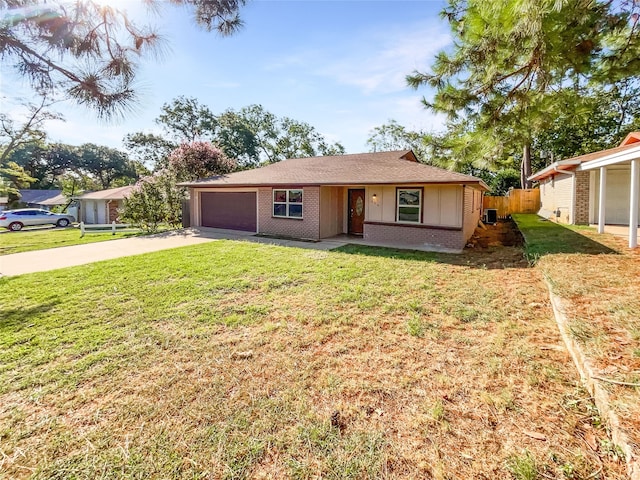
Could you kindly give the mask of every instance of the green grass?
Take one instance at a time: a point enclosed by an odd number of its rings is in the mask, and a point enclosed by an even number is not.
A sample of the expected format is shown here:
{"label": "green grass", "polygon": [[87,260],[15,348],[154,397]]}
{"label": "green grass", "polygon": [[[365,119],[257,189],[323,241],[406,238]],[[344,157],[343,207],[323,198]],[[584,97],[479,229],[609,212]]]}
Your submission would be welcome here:
{"label": "green grass", "polygon": [[530,262],[535,262],[541,257],[548,254],[569,253],[599,254],[604,253],[616,253],[613,249],[590,238],[583,233],[594,230],[589,226],[562,225],[542,218],[534,214],[513,214],[512,217],[525,238],[525,254]]}
{"label": "green grass", "polygon": [[[557,408],[578,379],[566,354],[534,347],[560,341],[548,311],[531,305],[530,296],[545,293],[533,269],[510,269],[508,285],[503,271],[453,263],[454,257],[358,247],[329,252],[229,241],[215,242],[36,274],[0,279],[3,299],[0,305],[0,440],[3,456],[0,473],[8,478],[301,478],[446,478],[448,471],[462,478],[508,478],[508,463],[523,440],[521,429],[543,428],[550,441],[533,443],[528,448],[537,464],[552,476],[559,473],[547,460],[550,445],[563,447],[559,465],[574,464],[586,447],[576,432],[584,412]],[[531,374],[555,368],[554,381],[530,383]],[[603,475],[617,479],[617,462],[603,458]],[[575,473],[580,479],[601,466],[596,458]],[[602,439],[604,430],[592,429]]]}
{"label": "green grass", "polygon": [[141,232],[117,232],[113,236],[111,232],[89,233],[80,239],[80,228],[57,228],[51,229],[2,233],[0,236],[0,255],[6,255],[16,253],[60,247],[105,241],[139,235]]}

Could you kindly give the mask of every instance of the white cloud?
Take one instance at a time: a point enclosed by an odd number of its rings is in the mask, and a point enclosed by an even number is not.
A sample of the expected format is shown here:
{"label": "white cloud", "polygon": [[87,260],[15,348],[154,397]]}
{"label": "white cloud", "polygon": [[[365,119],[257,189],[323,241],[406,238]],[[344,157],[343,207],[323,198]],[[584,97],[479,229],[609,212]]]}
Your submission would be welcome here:
{"label": "white cloud", "polygon": [[398,92],[407,89],[405,77],[416,69],[421,70],[427,69],[436,53],[450,43],[451,39],[444,25],[434,20],[384,29],[384,32],[368,30],[359,32],[350,32],[350,36],[342,42],[340,39],[325,43],[326,49],[315,48],[292,53],[271,61],[267,69],[289,68],[295,66],[306,70],[306,73],[329,78],[340,84],[358,87],[364,95]]}

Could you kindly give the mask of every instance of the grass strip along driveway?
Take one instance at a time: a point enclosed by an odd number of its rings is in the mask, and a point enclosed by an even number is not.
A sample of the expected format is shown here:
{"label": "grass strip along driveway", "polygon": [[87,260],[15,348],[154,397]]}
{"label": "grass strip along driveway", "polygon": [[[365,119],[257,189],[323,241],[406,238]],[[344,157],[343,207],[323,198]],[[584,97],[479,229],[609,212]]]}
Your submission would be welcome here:
{"label": "grass strip along driveway", "polygon": [[[554,293],[563,299],[565,304],[569,331],[588,359],[599,372],[600,383],[609,394],[611,407],[616,413],[621,422],[621,427],[639,454],[640,436],[640,281],[640,258],[638,249],[630,250],[626,247],[626,239],[605,235],[597,235],[592,228],[579,227],[583,238],[581,245],[587,247],[586,251],[599,254],[587,254],[577,249],[571,254],[561,253],[552,245],[563,243],[557,240],[576,234],[572,229],[549,222],[542,222],[538,217],[519,215],[516,219],[529,243],[533,245],[541,256],[537,267],[547,279]],[[545,238],[545,244],[536,238]]]}
{"label": "grass strip along driveway", "polygon": [[128,237],[141,234],[138,232],[117,232],[114,236],[111,231],[99,232],[93,232],[81,238],[79,228],[52,229],[26,230],[18,232],[0,233],[0,256],[16,253],[90,243],[111,240]]}
{"label": "grass strip along driveway", "polygon": [[470,256],[451,256],[346,246],[340,251],[324,252],[242,242],[221,241],[44,273],[0,279],[3,296],[0,314],[0,473],[12,478],[421,478],[447,479],[624,478],[624,467],[576,373],[555,326],[539,271],[523,267],[490,268],[501,263]]}

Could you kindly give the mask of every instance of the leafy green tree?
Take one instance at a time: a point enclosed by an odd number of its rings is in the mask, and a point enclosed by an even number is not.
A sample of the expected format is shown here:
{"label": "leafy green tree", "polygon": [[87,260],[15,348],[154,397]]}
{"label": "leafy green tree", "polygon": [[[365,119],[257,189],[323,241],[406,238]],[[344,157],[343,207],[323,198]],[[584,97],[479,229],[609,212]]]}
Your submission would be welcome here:
{"label": "leafy green tree", "polygon": [[150,233],[155,233],[161,224],[165,222],[171,215],[170,210],[172,206],[167,200],[166,189],[167,185],[165,180],[162,175],[156,174],[139,180],[130,194],[125,200],[120,216],[122,220],[137,226]]}
{"label": "leafy green tree", "polygon": [[[345,153],[344,147],[339,142],[329,143],[312,125],[286,117],[279,118],[272,113],[267,111],[260,105],[251,105],[241,109],[237,114],[242,119],[253,134],[256,140],[260,163],[273,163],[289,158],[307,157],[322,155],[340,155]],[[231,109],[226,112],[233,112]]]}
{"label": "leafy green tree", "polygon": [[229,158],[236,159],[238,163],[238,167],[243,169],[257,167],[260,161],[260,146],[258,138],[255,134],[253,128],[244,117],[231,110],[227,110],[217,117],[217,127],[214,139],[215,143],[222,149]]}
{"label": "leafy green tree", "polygon": [[600,88],[591,89],[588,94],[583,94],[581,109],[571,109],[569,105],[550,127],[534,138],[533,149],[539,153],[532,160],[534,170],[542,168],[553,160],[559,160],[618,146],[620,142],[628,133],[640,130],[640,82],[636,79],[631,77],[611,85],[608,89]]}
{"label": "leafy green tree", "polygon": [[177,185],[181,182],[232,172],[236,166],[235,161],[227,158],[222,150],[216,147],[209,142],[195,141],[183,144],[170,153],[168,159],[167,168],[160,169],[152,175],[141,178],[132,193],[125,200],[122,213],[122,218],[149,231],[156,231],[160,223],[167,223],[174,227],[180,226],[182,219],[182,204],[188,198],[186,188]]}
{"label": "leafy green tree", "polygon": [[59,114],[50,110],[50,108],[55,102],[49,100],[47,95],[43,94],[38,104],[30,103],[23,104],[27,111],[24,117],[26,119],[21,123],[17,123],[15,119],[6,113],[0,113],[0,165],[2,165],[17,148],[36,141],[44,141],[46,135],[43,129],[45,122],[49,120],[63,120],[63,117]]}
{"label": "leafy green tree", "polygon": [[47,189],[59,187],[58,181],[59,177],[70,171],[75,170],[79,164],[79,158],[77,147],[63,144],[48,144],[42,141],[33,141],[33,142],[25,144],[15,150],[9,159],[24,168],[25,172],[35,179],[32,188],[41,189]]}
{"label": "leafy green tree", "polygon": [[10,161],[5,163],[4,166],[0,166],[0,193],[8,196],[9,204],[19,200],[20,196],[18,191],[19,189],[28,188],[28,186],[36,180],[26,173],[23,168],[16,164],[15,162]]}
{"label": "leafy green tree", "polygon": [[150,133],[136,132],[138,133],[127,134],[123,141],[125,147],[131,156],[146,167],[152,170],[166,168],[168,156],[179,145],[175,142],[167,139],[159,135]]}
{"label": "leafy green tree", "polygon": [[79,160],[77,167],[78,171],[89,174],[97,180],[101,189],[106,189],[118,186],[124,186],[136,181],[138,177],[135,165],[131,162],[125,154],[115,149],[88,143],[81,145],[78,149]]}
{"label": "leafy green tree", "polygon": [[391,119],[387,123],[373,129],[370,133],[367,142],[372,152],[381,151],[387,151],[411,149],[416,155],[419,161],[423,163],[438,165],[433,156],[432,147],[434,140],[434,136],[421,131],[412,131],[400,124],[395,120]]}
{"label": "leafy green tree", "polygon": [[[158,53],[161,35],[148,26],[139,26],[126,17],[126,13],[97,1],[81,0],[64,5],[30,0],[0,0],[0,10],[3,16],[0,31],[0,56],[31,84],[36,92],[57,92],[63,96],[94,109],[101,117],[109,117],[130,107],[136,96],[135,83],[139,58]],[[237,13],[246,0],[170,0],[172,4],[190,8],[198,25],[209,31],[214,30],[223,35],[231,35],[243,25]],[[152,8],[158,0],[146,0]]]}
{"label": "leafy green tree", "polygon": [[148,166],[153,163],[155,169],[166,168],[169,152],[181,144],[196,141],[210,141],[221,149],[227,157],[237,161],[236,169],[252,168],[262,163],[271,163],[288,158],[304,157],[320,155],[344,155],[344,147],[339,143],[331,143],[311,125],[286,117],[280,118],[264,109],[261,105],[251,105],[236,111],[229,109],[216,116],[208,108],[192,98],[179,97],[164,105],[161,114],[156,121],[163,131],[162,135],[136,133],[125,136],[125,143],[128,150]]}
{"label": "leafy green tree", "polygon": [[[521,147],[521,182],[523,187],[530,186],[526,178],[531,174],[531,146],[537,136],[551,125],[568,104],[573,109],[582,107],[581,90],[595,83],[606,84],[622,79],[625,75],[634,75],[640,46],[636,29],[638,5],[634,2],[627,4],[629,10],[615,10],[614,2],[537,0],[450,0],[442,15],[449,22],[454,40],[454,48],[437,54],[431,73],[415,72],[406,79],[415,88],[426,85],[436,89],[433,101],[423,100],[426,107],[449,116],[451,129],[458,130],[457,139],[465,138],[459,132],[464,127],[470,128],[466,136],[484,152],[485,159],[497,158],[516,141]],[[464,140],[462,148],[469,144]]]}
{"label": "leafy green tree", "polygon": [[19,123],[12,117],[6,113],[0,113],[0,193],[9,196],[10,200],[17,200],[19,196],[18,189],[27,187],[37,180],[25,170],[22,165],[13,158],[16,151],[30,144],[44,141],[46,135],[43,130],[44,121],[54,119],[63,119],[60,115],[48,109],[54,104],[49,99],[47,95],[43,95],[38,104],[30,103],[23,104],[27,111],[24,122]]}
{"label": "leafy green tree", "polygon": [[217,121],[215,116],[207,106],[201,104],[194,98],[188,98],[180,95],[169,103],[165,103],[162,107],[162,112],[156,120],[156,123],[162,127],[166,138],[178,143],[187,143],[206,138],[210,139],[213,135],[216,129]]}

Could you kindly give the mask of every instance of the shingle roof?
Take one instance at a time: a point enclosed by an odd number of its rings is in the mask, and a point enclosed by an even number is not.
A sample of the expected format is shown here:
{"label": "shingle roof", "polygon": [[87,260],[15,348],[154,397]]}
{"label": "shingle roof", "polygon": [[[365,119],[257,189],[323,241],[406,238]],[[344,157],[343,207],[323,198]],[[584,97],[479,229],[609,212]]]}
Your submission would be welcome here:
{"label": "shingle roof", "polygon": [[79,197],[80,200],[117,200],[124,199],[130,193],[134,186],[126,186],[124,187],[120,187],[88,193],[84,194]]}
{"label": "shingle roof", "polygon": [[49,190],[27,189],[19,189],[20,197],[19,201],[27,204],[44,205],[62,205],[67,202],[66,198],[62,194],[62,190]]}
{"label": "shingle roof", "polygon": [[562,170],[572,170],[576,168],[581,164],[590,161],[596,160],[612,154],[623,152],[634,148],[638,148],[638,143],[633,141],[635,138],[640,136],[640,132],[631,132],[625,139],[620,146],[608,149],[590,153],[570,158],[565,160],[561,160],[543,169],[536,172],[529,177],[529,180],[537,181],[557,173],[553,167],[555,166]]}
{"label": "shingle roof", "polygon": [[411,150],[397,151],[290,159],[258,168],[180,184],[185,186],[200,187],[272,186],[285,185],[353,185],[376,184],[414,184],[431,183],[438,184],[449,183],[478,185],[482,189],[489,189],[479,178],[418,163]]}

